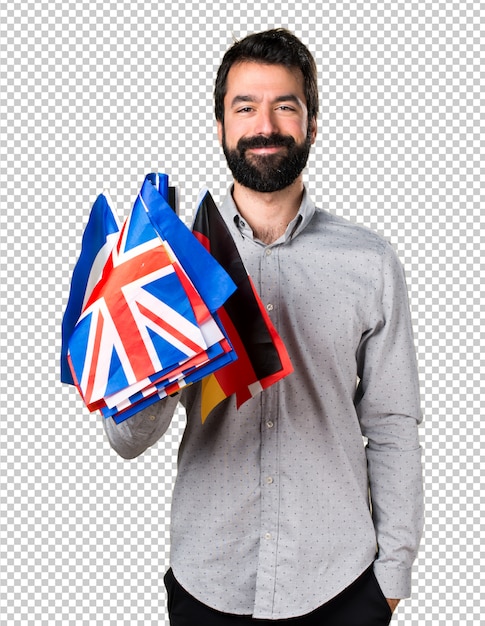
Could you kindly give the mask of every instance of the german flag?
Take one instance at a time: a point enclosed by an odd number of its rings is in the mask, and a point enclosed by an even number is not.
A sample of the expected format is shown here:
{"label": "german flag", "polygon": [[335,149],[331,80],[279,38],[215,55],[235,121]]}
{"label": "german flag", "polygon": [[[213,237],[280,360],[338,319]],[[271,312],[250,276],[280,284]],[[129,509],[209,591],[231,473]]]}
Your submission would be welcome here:
{"label": "german flag", "polygon": [[238,252],[236,245],[210,193],[206,191],[199,204],[192,230],[196,237],[227,272],[238,288],[217,312],[229,339],[238,356],[237,360],[223,367],[204,379],[202,385],[201,417],[203,422],[215,406],[232,394],[236,394],[237,409],[245,402],[292,372],[293,368],[286,348],[271,321]]}

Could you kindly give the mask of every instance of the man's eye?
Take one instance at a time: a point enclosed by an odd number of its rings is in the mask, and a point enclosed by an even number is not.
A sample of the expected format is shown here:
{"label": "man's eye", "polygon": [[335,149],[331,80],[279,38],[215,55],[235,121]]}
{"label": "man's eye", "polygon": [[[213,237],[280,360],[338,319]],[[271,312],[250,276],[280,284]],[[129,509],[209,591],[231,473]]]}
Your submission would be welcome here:
{"label": "man's eye", "polygon": [[244,113],[252,111],[252,107],[246,106],[248,107],[243,107],[237,110],[238,113]]}

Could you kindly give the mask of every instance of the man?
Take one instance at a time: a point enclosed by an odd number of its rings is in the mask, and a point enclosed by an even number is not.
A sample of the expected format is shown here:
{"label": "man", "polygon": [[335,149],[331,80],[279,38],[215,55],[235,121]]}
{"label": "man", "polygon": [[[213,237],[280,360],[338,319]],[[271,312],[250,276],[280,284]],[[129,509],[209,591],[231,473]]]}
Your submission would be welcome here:
{"label": "man", "polygon": [[278,29],[249,36],[233,45],[225,55],[216,79],[215,104],[218,134],[235,183],[220,209],[245,263],[291,356],[294,372],[236,410],[234,397],[217,406],[202,426],[200,419],[200,385],[194,385],[117,426],[110,420],[105,425],[112,446],[126,458],[135,457],[157,441],[168,426],[179,398],[187,411],[187,425],[180,448],[178,475],[173,497],[171,567],[165,578],[171,624],[202,626],[288,623],[293,625],[360,626],[388,624],[399,599],[409,595],[411,570],[422,527],[421,452],[416,431],[420,418],[418,383],[406,289],[401,267],[391,247],[376,234],[314,207],[301,176],[317,132],[318,101],[314,60],[304,45],[287,30]]}

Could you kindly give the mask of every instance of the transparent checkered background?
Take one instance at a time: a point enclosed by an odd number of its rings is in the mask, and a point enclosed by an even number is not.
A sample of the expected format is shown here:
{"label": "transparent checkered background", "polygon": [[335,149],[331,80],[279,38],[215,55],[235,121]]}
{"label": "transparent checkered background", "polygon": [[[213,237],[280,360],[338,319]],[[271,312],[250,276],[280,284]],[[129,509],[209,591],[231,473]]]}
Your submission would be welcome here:
{"label": "transparent checkered background", "polygon": [[422,626],[481,624],[483,536],[481,479],[483,424],[481,420],[482,337],[481,316],[482,230],[482,5],[477,2],[408,2],[296,3],[284,9],[266,8],[254,1],[238,6],[207,3],[45,2],[0,3],[0,212],[1,228],[0,625],[167,625],[162,577],[168,560],[170,500],[183,417],[179,415],[167,436],[138,460],[127,462],[117,457],[105,440],[100,417],[87,413],[73,388],[59,384],[60,325],[85,223],[96,194],[108,186],[121,217],[125,217],[147,172],[158,166],[181,191],[182,214],[189,222],[199,187],[207,185],[219,201],[230,181],[216,138],[211,96],[215,71],[233,37],[275,26],[289,26],[313,51],[320,70],[321,110],[319,136],[305,178],[319,206],[380,231],[393,243],[406,267],[421,377],[425,421],[420,431],[425,452],[426,530],[414,572],[414,596],[400,605],[392,623]]}

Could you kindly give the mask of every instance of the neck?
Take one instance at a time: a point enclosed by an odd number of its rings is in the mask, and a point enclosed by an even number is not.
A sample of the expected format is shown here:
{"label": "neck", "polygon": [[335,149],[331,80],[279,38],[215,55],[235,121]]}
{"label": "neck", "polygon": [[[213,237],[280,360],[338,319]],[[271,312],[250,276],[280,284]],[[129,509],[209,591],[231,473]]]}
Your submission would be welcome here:
{"label": "neck", "polygon": [[300,176],[293,184],[280,191],[269,193],[258,192],[245,187],[234,181],[233,199],[241,215],[253,230],[254,236],[266,244],[272,243],[284,233],[288,225],[294,218],[298,212],[303,194],[303,182]]}

